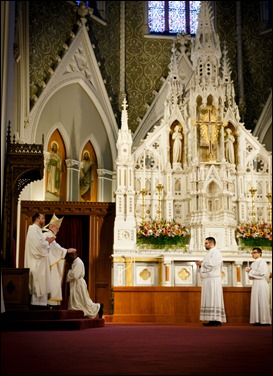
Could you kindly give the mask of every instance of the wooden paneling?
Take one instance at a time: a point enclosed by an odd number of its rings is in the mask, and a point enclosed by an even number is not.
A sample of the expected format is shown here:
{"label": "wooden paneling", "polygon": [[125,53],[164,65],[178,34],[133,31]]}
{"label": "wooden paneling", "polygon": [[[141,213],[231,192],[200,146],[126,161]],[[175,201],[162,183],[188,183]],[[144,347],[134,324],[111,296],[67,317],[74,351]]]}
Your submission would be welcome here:
{"label": "wooden paneling", "polygon": [[[23,267],[24,263],[25,241],[28,227],[31,223],[32,215],[37,212],[42,212],[51,218],[54,212],[58,218],[64,216],[64,222],[68,230],[70,229],[69,218],[81,217],[83,226],[87,223],[86,231],[84,230],[82,234],[83,238],[81,242],[82,248],[80,256],[83,260],[85,264],[86,274],[86,280],[91,299],[95,302],[104,304],[104,314],[111,314],[111,256],[113,252],[114,221],[115,215],[115,203],[75,202],[32,201],[21,201],[20,241],[19,242],[19,267]],[[66,240],[71,238],[71,230],[67,231],[62,227],[58,236],[60,244],[64,247],[75,246],[70,243],[66,244]],[[67,239],[62,239],[63,234]]]}
{"label": "wooden paneling", "polygon": [[248,323],[250,316],[250,303],[251,287],[241,287],[243,288],[235,287],[224,287],[224,299],[227,318],[228,321],[234,323]]}
{"label": "wooden paneling", "polygon": [[1,230],[2,239],[1,248],[3,252],[3,266],[10,268],[12,267],[16,267],[15,243],[17,242],[17,210],[19,196],[25,186],[31,182],[42,179],[44,172],[44,167],[43,144],[39,145],[35,144],[23,144],[15,142],[15,136],[13,136],[13,143],[11,140],[11,128],[9,122],[7,134],[7,147],[5,163],[5,171],[3,175],[4,179],[3,226]]}
{"label": "wooden paneling", "polygon": [[[114,314],[112,318],[112,323],[171,323],[175,324],[180,323],[194,323],[199,322],[201,295],[201,287],[113,287],[114,310]],[[227,320],[228,323],[248,323],[250,311],[250,299],[251,287],[223,287],[224,298]]]}
{"label": "wooden paneling", "polygon": [[28,309],[29,297],[28,289],[29,275],[29,268],[2,268],[1,271],[2,275],[3,293],[4,300],[5,304],[5,311],[21,310]]}

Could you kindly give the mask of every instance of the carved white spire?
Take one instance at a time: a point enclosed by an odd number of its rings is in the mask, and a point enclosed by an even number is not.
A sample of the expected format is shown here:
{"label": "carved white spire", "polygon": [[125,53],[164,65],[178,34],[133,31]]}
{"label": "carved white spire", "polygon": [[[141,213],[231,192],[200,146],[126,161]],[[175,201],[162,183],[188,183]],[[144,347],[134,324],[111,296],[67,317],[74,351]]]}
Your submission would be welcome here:
{"label": "carved white spire", "polygon": [[121,125],[121,130],[124,131],[128,131],[128,119],[127,106],[128,108],[127,102],[125,97],[123,100],[122,106],[122,110]]}
{"label": "carved white spire", "polygon": [[222,72],[223,80],[223,85],[225,85],[225,102],[224,100],[225,108],[224,107],[225,113],[229,110],[227,109],[232,109],[234,113],[236,120],[238,121],[240,120],[239,111],[235,98],[235,93],[233,81],[231,79],[231,71],[229,61],[227,55],[227,50],[226,45],[224,45],[223,54]]}
{"label": "carved white spire", "polygon": [[114,249],[125,248],[130,249],[134,247],[136,240],[136,225],[134,213],[135,204],[134,199],[135,194],[134,189],[134,164],[131,150],[132,146],[132,137],[131,132],[128,127],[128,123],[127,102],[125,96],[122,105],[121,124],[121,128],[119,131],[117,143],[118,154],[116,162],[117,172],[117,188],[115,193],[116,197],[116,214],[114,230]]}
{"label": "carved white spire", "polygon": [[191,57],[196,78],[196,85],[200,85],[206,87],[211,84],[217,86],[218,82],[221,53],[219,38],[214,29],[212,12],[208,1],[203,1],[199,12],[198,23],[198,28],[192,50]]}
{"label": "carved white spire", "polygon": [[125,97],[122,104],[121,124],[121,128],[119,131],[117,143],[116,145],[118,150],[118,161],[122,161],[127,162],[127,161],[132,159],[131,153],[131,149],[133,141],[132,140],[132,136],[131,132],[128,127],[128,123],[127,102]]}
{"label": "carved white spire", "polygon": [[171,60],[169,66],[169,74],[167,79],[169,88],[168,87],[168,92],[165,105],[165,116],[170,116],[174,110],[175,107],[181,105],[184,94],[184,85],[181,78],[181,72],[179,72],[179,54],[176,48],[175,43],[173,43]]}

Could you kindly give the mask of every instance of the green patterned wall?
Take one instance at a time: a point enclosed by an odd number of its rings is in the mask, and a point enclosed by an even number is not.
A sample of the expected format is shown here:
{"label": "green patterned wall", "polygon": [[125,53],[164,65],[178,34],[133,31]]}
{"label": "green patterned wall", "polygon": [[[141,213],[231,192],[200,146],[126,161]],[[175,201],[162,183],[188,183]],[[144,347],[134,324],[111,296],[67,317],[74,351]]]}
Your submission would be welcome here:
{"label": "green patterned wall", "polygon": [[112,107],[118,124],[120,123],[119,96],[120,78],[120,3],[116,1],[107,1],[106,4],[107,26],[105,26],[93,21],[90,22],[90,30],[89,34],[92,43],[95,47],[94,51],[98,61],[100,64],[101,73],[104,79],[109,98],[111,98]]}
{"label": "green patterned wall", "polygon": [[47,82],[50,76],[49,69],[54,68],[57,63],[56,55],[63,52],[63,43],[69,40],[71,31],[74,27],[77,18],[70,5],[64,1],[46,1],[42,0],[38,2],[29,1],[29,19],[30,69],[30,103],[33,104],[32,96],[36,94],[37,98],[43,89],[43,81]]}
{"label": "green patterned wall", "polygon": [[[268,32],[263,33],[265,25],[261,21],[261,15],[260,11],[261,1],[241,1],[242,30],[243,50],[243,71],[245,104],[245,113],[240,112],[247,129],[255,130],[254,129],[270,93],[272,86],[272,29]],[[237,47],[236,34],[236,1],[227,2],[225,1],[216,1],[217,11],[217,29],[221,42],[226,41],[228,49],[228,54],[233,74],[235,91],[238,95],[237,68],[237,55],[236,51]],[[239,104],[239,99],[236,103]]]}
{"label": "green patterned wall", "polygon": [[147,105],[151,104],[155,95],[155,91],[159,91],[162,84],[161,77],[166,77],[168,73],[168,65],[170,62],[170,57],[172,42],[171,40],[148,39],[144,37],[143,31],[144,19],[144,8],[145,2],[141,1],[135,2],[129,0],[126,4],[126,90],[128,98],[128,115],[130,128],[134,131],[137,127],[141,118],[143,118],[147,110]]}
{"label": "green patterned wall", "polygon": [[[125,88],[128,104],[128,122],[130,129],[134,132],[162,84],[161,77],[167,78],[172,41],[168,40],[144,37],[144,21],[145,1],[125,1],[126,23],[126,59]],[[243,61],[245,104],[245,113],[241,112],[247,129],[253,130],[269,95],[272,84],[272,32],[261,34],[260,11],[260,1],[249,2],[242,1],[243,51]],[[49,77],[48,69],[56,63],[55,54],[61,52],[63,43],[69,39],[70,31],[76,27],[76,15],[71,5],[64,1],[43,1],[38,3],[30,1],[30,75],[31,95],[38,95],[42,88],[42,81]],[[89,21],[90,28],[89,33],[100,68],[113,109],[118,124],[120,124],[120,108],[119,104],[120,80],[120,2],[114,1],[106,1],[106,27],[93,20]],[[237,86],[236,1],[216,1],[217,15],[217,29],[221,42],[226,41],[236,94],[238,91]]]}
{"label": "green patterned wall", "polygon": [[[144,21],[145,1],[125,1],[125,17],[126,21],[125,38],[126,53],[125,58],[126,69],[125,76],[125,90],[127,95],[128,107],[128,123],[130,128],[134,133],[139,123],[140,119],[144,117],[148,107],[152,102],[155,95],[155,91],[159,90],[162,84],[161,77],[166,77],[168,73],[168,65],[170,61],[170,54],[172,42],[168,40],[148,39],[144,37],[143,29]],[[120,3],[115,1],[106,1],[107,28],[93,23],[91,26],[97,48],[97,56],[100,61],[103,61],[105,73],[107,90],[112,99],[112,104],[118,124],[120,124],[120,108],[119,103],[120,81],[119,75],[120,71],[119,39],[120,37]]]}

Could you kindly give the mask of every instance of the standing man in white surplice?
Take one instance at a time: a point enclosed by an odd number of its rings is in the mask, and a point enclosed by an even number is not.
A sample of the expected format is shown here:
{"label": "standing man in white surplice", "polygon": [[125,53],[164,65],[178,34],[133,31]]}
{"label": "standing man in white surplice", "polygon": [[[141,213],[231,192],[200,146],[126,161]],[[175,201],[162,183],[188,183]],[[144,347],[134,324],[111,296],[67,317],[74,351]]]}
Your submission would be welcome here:
{"label": "standing man in white surplice", "polygon": [[204,326],[221,326],[222,322],[226,323],[226,317],[224,305],[221,275],[222,263],[222,254],[216,247],[216,240],[212,237],[207,237],[204,244],[206,249],[208,252],[204,257],[203,261],[196,261],[196,264],[200,269],[202,285],[201,296],[200,319],[202,321],[208,321],[207,323],[203,323]]}
{"label": "standing man in white surplice", "polygon": [[252,250],[251,254],[254,260],[250,267],[245,268],[250,280],[252,280],[251,298],[250,309],[250,323],[256,326],[267,325],[271,325],[270,295],[269,284],[270,279],[273,275],[268,272],[268,266],[266,261],[262,259],[262,251],[260,247],[256,247]]}
{"label": "standing man in white surplice", "polygon": [[25,245],[25,252],[24,267],[29,269],[29,293],[31,296],[31,308],[39,309],[47,309],[48,296],[52,291],[52,283],[50,273],[49,257],[50,245],[57,237],[52,234],[46,240],[43,235],[42,230],[45,224],[45,216],[41,213],[35,213],[32,218],[32,224],[28,228]]}

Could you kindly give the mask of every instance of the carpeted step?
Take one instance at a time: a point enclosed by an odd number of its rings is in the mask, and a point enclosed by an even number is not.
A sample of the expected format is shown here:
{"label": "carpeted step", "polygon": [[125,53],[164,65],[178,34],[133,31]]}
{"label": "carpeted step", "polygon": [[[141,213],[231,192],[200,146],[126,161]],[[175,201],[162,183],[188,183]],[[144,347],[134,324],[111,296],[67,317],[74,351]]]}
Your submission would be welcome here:
{"label": "carpeted step", "polygon": [[29,310],[27,311],[9,311],[1,315],[1,331],[8,331],[51,330],[79,330],[93,328],[104,327],[105,321],[103,318],[87,319],[84,315],[82,311],[64,310],[43,310],[35,311]]}
{"label": "carpeted step", "polygon": [[74,319],[85,319],[83,311],[79,310],[37,310],[39,311],[31,310],[21,310],[19,311],[9,311],[5,313],[5,317],[9,319],[10,320],[53,320]]}
{"label": "carpeted step", "polygon": [[94,328],[104,327],[104,319],[67,319],[63,320],[5,320],[1,321],[1,331],[32,331],[55,330],[81,330],[85,329]]}

